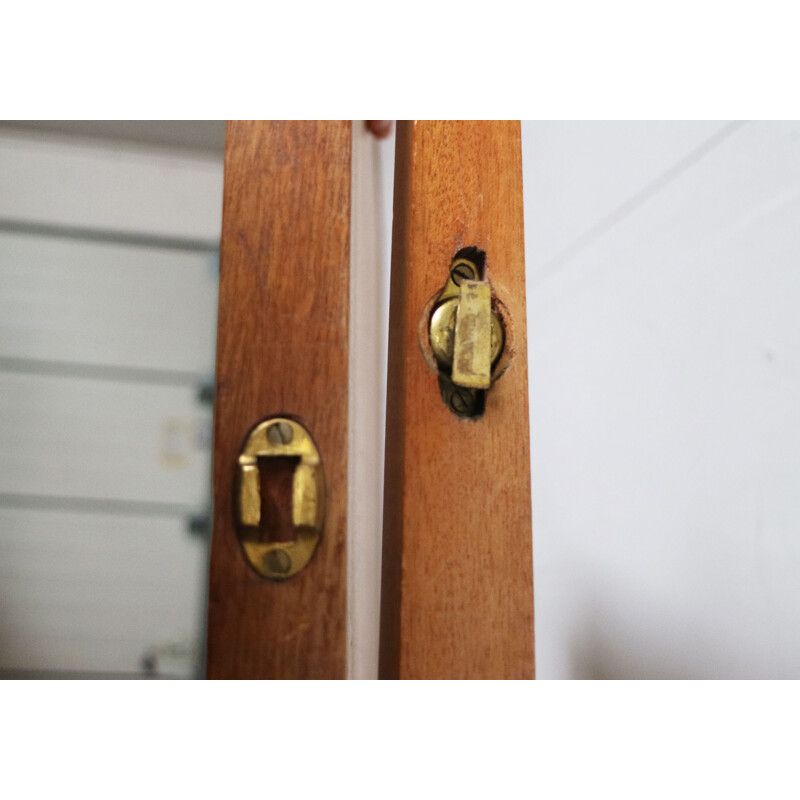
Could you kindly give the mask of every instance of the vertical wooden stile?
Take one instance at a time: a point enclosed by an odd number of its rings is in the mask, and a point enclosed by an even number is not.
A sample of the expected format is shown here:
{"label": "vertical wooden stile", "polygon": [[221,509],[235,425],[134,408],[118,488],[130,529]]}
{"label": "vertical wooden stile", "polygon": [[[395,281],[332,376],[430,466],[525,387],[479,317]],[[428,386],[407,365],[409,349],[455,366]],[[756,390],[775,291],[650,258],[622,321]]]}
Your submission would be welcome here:
{"label": "vertical wooden stile", "polygon": [[[416,122],[398,123],[396,164],[388,376],[380,670],[381,678],[534,678],[531,513],[520,124],[516,122]],[[460,419],[443,404],[435,373],[420,353],[424,309],[447,279],[450,261],[461,248],[475,246],[486,252],[486,275],[509,313],[513,351],[510,367],[487,394],[485,413],[478,419]]]}
{"label": "vertical wooden stile", "polygon": [[[209,678],[346,678],[346,547],[348,423],[348,336],[351,122],[239,122],[229,122],[227,131],[221,260],[214,456],[214,529],[210,572],[207,673]],[[327,488],[326,518],[320,546],[305,570],[283,582],[274,582],[257,575],[244,558],[233,524],[234,470],[239,449],[251,426],[271,415],[291,415],[302,421],[314,438],[322,458]]]}

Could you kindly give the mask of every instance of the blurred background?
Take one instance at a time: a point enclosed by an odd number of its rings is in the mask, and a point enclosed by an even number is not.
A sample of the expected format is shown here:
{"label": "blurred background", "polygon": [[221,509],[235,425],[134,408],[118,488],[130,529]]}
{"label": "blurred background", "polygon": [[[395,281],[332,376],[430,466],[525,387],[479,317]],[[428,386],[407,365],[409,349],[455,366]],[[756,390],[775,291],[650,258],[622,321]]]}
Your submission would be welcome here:
{"label": "blurred background", "polygon": [[[537,666],[539,678],[800,678],[800,142],[799,123],[653,122],[528,122],[522,126],[528,295]],[[0,677],[194,677],[202,675],[210,487],[209,479],[224,126],[221,122],[8,122],[0,124]],[[394,141],[374,144],[380,181],[384,276],[388,273]]]}
{"label": "blurred background", "polygon": [[201,674],[210,502],[210,455],[224,135],[223,122],[8,122],[0,125],[0,677],[195,676]]}

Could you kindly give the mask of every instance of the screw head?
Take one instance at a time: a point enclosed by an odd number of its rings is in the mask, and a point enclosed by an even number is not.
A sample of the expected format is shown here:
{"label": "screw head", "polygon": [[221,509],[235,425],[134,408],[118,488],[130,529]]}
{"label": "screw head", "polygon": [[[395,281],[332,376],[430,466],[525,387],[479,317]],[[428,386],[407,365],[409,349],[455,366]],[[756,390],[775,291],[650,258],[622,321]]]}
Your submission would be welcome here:
{"label": "screw head", "polygon": [[462,415],[467,415],[470,413],[472,405],[472,399],[470,395],[464,392],[457,390],[452,392],[450,399],[450,403],[451,409],[457,414]]}
{"label": "screw head", "polygon": [[270,425],[267,431],[267,438],[270,444],[277,446],[286,445],[292,442],[293,436],[293,430],[290,424],[284,421],[280,421]]}
{"label": "screw head", "polygon": [[274,549],[267,552],[264,561],[265,568],[272,573],[284,575],[290,571],[291,567],[291,558],[283,549]]}
{"label": "screw head", "polygon": [[451,271],[451,277],[454,283],[458,286],[465,280],[471,280],[475,278],[475,270],[468,264],[464,263],[460,263]]}

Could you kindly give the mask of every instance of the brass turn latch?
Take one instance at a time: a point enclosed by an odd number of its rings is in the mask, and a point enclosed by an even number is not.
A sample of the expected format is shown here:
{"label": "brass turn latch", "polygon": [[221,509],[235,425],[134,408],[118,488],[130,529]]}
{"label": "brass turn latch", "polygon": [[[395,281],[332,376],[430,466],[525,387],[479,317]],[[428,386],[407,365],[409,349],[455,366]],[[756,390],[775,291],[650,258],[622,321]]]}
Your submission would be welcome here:
{"label": "brass turn latch", "polygon": [[429,323],[430,345],[438,367],[440,388],[444,402],[459,416],[476,417],[482,413],[485,401],[484,394],[491,386],[494,378],[493,372],[501,357],[505,342],[505,332],[489,282],[484,279],[485,254],[476,248],[465,248],[456,255],[450,266],[449,278],[434,304]]}
{"label": "brass turn latch", "polygon": [[[242,446],[238,460],[236,525],[239,538],[247,558],[253,568],[263,576],[275,580],[283,580],[296,574],[306,566],[319,542],[324,522],[325,490],[323,470],[318,450],[308,431],[298,422],[290,418],[274,417],[259,423],[250,433]],[[270,541],[269,531],[263,531],[261,524],[261,479],[258,463],[260,458],[285,457],[298,459],[292,478],[292,524],[296,534],[295,540],[288,542]]]}

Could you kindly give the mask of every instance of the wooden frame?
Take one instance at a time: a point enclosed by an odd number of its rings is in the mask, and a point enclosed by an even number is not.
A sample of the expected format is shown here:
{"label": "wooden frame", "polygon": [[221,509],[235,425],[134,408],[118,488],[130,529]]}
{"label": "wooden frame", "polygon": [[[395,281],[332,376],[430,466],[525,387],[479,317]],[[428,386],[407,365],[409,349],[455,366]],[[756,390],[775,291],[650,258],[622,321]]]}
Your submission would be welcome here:
{"label": "wooden frame", "polygon": [[[229,122],[227,135],[221,264],[214,459],[215,513],[210,575],[207,675],[211,678],[344,678],[346,674],[346,530],[347,521],[349,253],[351,122]],[[325,532],[312,560],[302,572],[283,583],[264,579],[246,563],[234,527],[234,471],[240,446],[252,425],[271,415],[290,415],[302,421],[314,438],[322,456],[327,492]]]}
{"label": "wooden frame", "polygon": [[[380,676],[384,678],[532,678],[534,674],[530,475],[520,126],[518,122],[414,122],[398,123],[390,323],[382,587]],[[426,328],[423,312],[447,278],[450,261],[462,247],[482,248],[487,258],[487,277],[509,313],[513,353],[509,369],[487,393],[485,413],[478,419],[460,419],[441,402],[436,375],[420,353],[420,335]]]}

